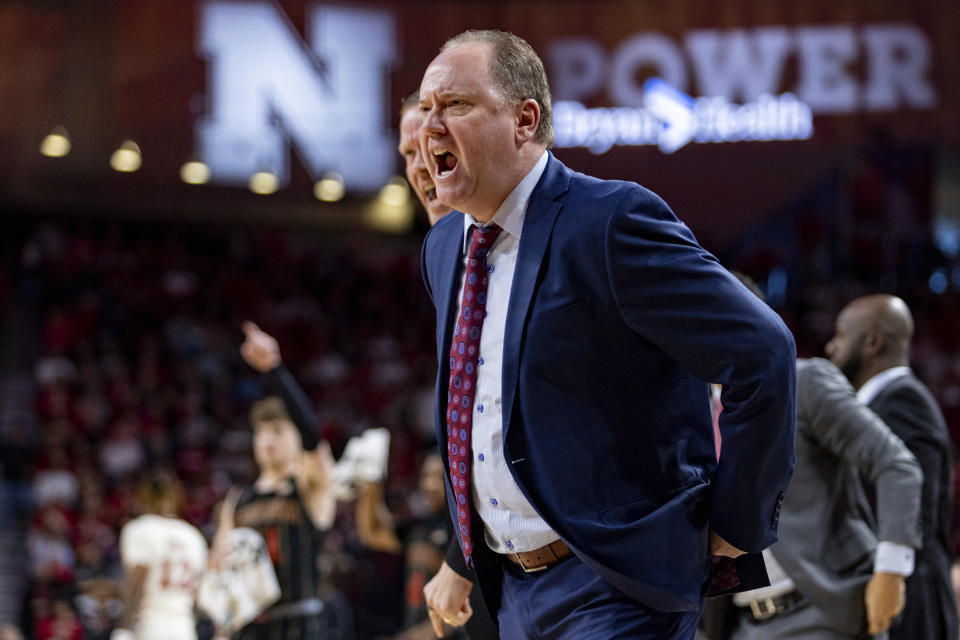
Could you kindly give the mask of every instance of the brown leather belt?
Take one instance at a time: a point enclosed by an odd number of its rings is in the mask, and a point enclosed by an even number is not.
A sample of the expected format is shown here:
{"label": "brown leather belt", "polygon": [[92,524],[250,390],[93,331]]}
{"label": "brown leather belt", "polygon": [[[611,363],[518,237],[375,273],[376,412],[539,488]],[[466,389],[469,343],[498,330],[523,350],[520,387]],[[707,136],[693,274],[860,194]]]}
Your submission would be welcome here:
{"label": "brown leather belt", "polygon": [[560,539],[537,549],[525,552],[507,554],[506,558],[522,568],[524,572],[530,573],[545,570],[557,564],[563,560],[573,555],[568,546]]}

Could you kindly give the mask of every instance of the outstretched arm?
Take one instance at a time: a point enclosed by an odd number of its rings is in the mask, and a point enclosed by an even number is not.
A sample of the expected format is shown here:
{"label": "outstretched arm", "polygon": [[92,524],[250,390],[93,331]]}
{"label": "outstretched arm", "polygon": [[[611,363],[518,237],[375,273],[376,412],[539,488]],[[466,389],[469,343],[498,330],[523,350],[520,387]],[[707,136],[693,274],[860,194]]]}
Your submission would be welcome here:
{"label": "outstretched arm", "polygon": [[148,566],[141,564],[125,567],[125,575],[123,583],[122,593],[124,604],[124,613],[119,627],[123,629],[133,629],[142,603],[145,585],[149,570]]}
{"label": "outstretched arm", "polygon": [[336,503],[332,488],[332,476],[335,463],[328,443],[321,442],[317,430],[317,417],[306,394],[282,363],[279,346],[276,339],[262,330],[253,322],[247,321],[242,326],[246,338],[240,349],[242,357],[253,368],[265,374],[269,388],[281,398],[294,425],[300,434],[304,451],[298,476],[298,482],[303,494],[304,503],[315,525],[322,529],[331,527],[335,517]]}
{"label": "outstretched arm", "polygon": [[304,450],[311,451],[316,449],[320,441],[317,432],[317,417],[307,396],[288,370],[283,366],[278,343],[274,337],[261,330],[255,323],[248,321],[242,325],[246,338],[240,349],[242,357],[249,366],[266,375],[266,381],[271,390],[280,396],[294,424],[300,433]]}
{"label": "outstretched arm", "polygon": [[356,505],[356,517],[357,531],[362,544],[374,550],[392,553],[399,553],[402,549],[402,545],[396,534],[392,517],[384,500],[382,483],[369,483],[362,487]]}

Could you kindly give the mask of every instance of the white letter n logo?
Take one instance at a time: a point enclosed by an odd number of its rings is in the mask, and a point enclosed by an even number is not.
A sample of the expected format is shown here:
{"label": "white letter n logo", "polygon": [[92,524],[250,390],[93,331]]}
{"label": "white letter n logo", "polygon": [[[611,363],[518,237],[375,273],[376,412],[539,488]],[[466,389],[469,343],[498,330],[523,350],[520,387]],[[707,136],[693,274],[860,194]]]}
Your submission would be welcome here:
{"label": "white letter n logo", "polygon": [[209,60],[208,114],[195,125],[199,157],[210,166],[214,181],[231,184],[244,184],[255,171],[273,169],[283,185],[289,180],[287,141],[292,142],[307,170],[316,178],[328,169],[341,173],[350,189],[369,192],[379,188],[391,174],[394,164],[393,141],[386,128],[386,74],[395,57],[394,31],[391,14],[380,10],[331,7],[310,7],[306,27],[311,47],[306,45],[281,11],[269,2],[213,2],[206,2],[201,9],[198,47],[200,56]]}

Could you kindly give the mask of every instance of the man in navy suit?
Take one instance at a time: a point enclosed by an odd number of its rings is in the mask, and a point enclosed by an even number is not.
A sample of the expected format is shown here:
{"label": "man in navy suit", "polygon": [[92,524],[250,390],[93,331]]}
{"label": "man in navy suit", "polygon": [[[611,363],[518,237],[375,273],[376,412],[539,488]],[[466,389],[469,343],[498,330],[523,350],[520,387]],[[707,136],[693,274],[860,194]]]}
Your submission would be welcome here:
{"label": "man in navy suit", "polygon": [[[437,430],[445,451],[448,501],[465,557],[476,570],[481,589],[504,638],[692,638],[713,565],[725,569],[712,575],[717,589],[747,589],[766,583],[765,573],[748,571],[754,564],[719,560],[758,552],[774,543],[781,502],[792,472],[795,429],[795,346],[784,324],[705,251],[661,199],[636,184],[600,180],[570,171],[547,151],[553,141],[548,83],[541,61],[527,43],[512,34],[480,30],[450,39],[427,69],[420,88],[421,146],[440,202],[456,210],[434,225],[423,247],[423,280],[437,311]],[[706,380],[722,384],[722,457],[716,459]]]}

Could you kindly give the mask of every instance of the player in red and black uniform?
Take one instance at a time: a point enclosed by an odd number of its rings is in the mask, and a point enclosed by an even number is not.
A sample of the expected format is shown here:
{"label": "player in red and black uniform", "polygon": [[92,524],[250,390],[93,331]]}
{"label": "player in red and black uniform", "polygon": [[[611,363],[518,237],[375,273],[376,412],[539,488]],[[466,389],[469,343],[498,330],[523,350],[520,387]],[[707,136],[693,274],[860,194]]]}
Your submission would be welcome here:
{"label": "player in red and black uniform", "polygon": [[322,584],[318,564],[324,533],[334,525],[336,502],[332,486],[333,459],[328,443],[319,440],[316,430],[316,418],[308,399],[282,364],[277,341],[249,321],[243,327],[246,337],[240,351],[247,364],[265,374],[267,383],[278,394],[257,402],[250,411],[254,432],[254,454],[260,473],[258,479],[233,499],[232,521],[221,522],[221,532],[233,527],[249,527],[262,534],[282,591],[280,599],[235,636],[240,640],[346,640],[353,635],[348,605],[340,594]]}

